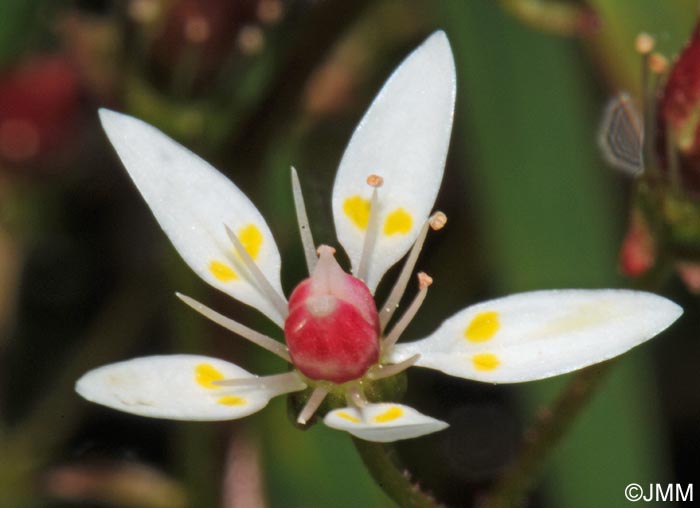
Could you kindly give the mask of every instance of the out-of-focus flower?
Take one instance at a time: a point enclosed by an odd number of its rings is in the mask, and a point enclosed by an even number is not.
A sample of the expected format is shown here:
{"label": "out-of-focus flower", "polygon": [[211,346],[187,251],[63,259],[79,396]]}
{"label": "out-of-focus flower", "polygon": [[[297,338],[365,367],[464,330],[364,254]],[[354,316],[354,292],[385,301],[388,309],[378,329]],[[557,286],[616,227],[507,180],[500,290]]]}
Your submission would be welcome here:
{"label": "out-of-focus flower", "polygon": [[70,60],[60,54],[50,55],[33,55],[21,61],[14,67],[4,71],[0,76],[0,166],[7,168],[54,167],[69,154],[75,150],[82,120],[81,103],[83,92],[78,74]]}
{"label": "out-of-focus flower", "polygon": [[[295,171],[292,176],[295,201],[310,277],[299,284],[286,302],[280,285],[280,255],[270,231],[261,214],[239,189],[211,166],[151,126],[129,116],[102,110],[102,123],[122,162],[181,256],[197,274],[213,286],[259,310],[283,329],[287,346],[231,320],[180,294],[182,299],[200,313],[290,362],[293,371],[261,378],[220,359],[191,355],[143,357],[99,368],[82,376],[75,388],[86,399],[127,412],[154,417],[190,420],[237,419],[262,409],[274,395],[310,389],[311,393],[297,420],[305,425],[328,395],[339,404],[325,415],[324,423],[366,440],[383,442],[410,438],[444,429],[447,424],[394,401],[373,400],[373,385],[414,365],[437,370],[453,376],[493,383],[513,383],[550,377],[611,358],[659,333],[679,317],[682,311],[676,304],[654,294],[621,290],[564,290],[523,293],[470,306],[445,321],[433,334],[419,341],[396,344],[426,297],[432,278],[419,272],[419,293],[388,332],[387,327],[402,297],[428,230],[444,227],[446,216],[431,212],[442,178],[451,130],[455,93],[455,68],[446,34],[438,31],[408,57],[390,77],[353,134],[340,164],[331,196],[336,233],[351,262],[353,275],[343,272],[330,246],[315,248]],[[373,293],[386,271],[408,252],[407,261],[385,304],[376,306]]]}
{"label": "out-of-focus flower", "polygon": [[[154,78],[168,84],[186,71],[189,80],[197,90],[211,81],[236,52],[250,53],[261,49],[264,40],[258,17],[259,0],[242,0],[233,2],[228,0],[177,0],[169,5],[161,1],[131,0],[132,19],[141,24],[145,23],[143,11],[149,14],[146,30],[151,31],[150,46],[146,49],[151,67],[155,70]],[[263,15],[268,16],[276,14],[267,4],[262,10]]]}
{"label": "out-of-focus flower", "polygon": [[659,157],[662,162],[661,167],[666,171],[671,171],[669,157],[676,157],[682,186],[684,191],[700,198],[700,23],[698,23],[685,47],[672,67],[658,101]]}
{"label": "out-of-focus flower", "polygon": [[[689,290],[695,293],[700,292],[700,213],[697,206],[700,195],[700,23],[693,31],[689,40],[670,70],[667,59],[654,51],[654,38],[644,33],[637,36],[636,47],[655,80],[644,78],[644,119],[637,111],[631,99],[625,93],[612,100],[605,113],[600,139],[603,154],[612,166],[636,177],[635,194],[628,229],[620,254],[620,267],[627,276],[638,277],[647,274],[662,260],[671,262]],[[668,71],[668,75],[659,91],[655,89],[654,81]]]}
{"label": "out-of-focus flower", "polygon": [[642,275],[648,271],[654,264],[656,260],[656,249],[655,240],[643,213],[637,209],[633,209],[631,215],[627,232],[624,239],[620,253],[620,270],[626,275],[632,277],[637,277]]}

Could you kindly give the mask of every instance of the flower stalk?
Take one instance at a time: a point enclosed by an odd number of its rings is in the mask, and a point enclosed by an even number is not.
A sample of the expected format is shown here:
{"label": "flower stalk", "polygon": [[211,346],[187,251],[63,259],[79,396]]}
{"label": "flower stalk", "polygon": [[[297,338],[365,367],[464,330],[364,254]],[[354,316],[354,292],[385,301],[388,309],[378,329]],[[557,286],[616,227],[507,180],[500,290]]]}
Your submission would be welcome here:
{"label": "flower stalk", "polygon": [[422,490],[419,484],[413,481],[409,472],[400,465],[395,448],[391,444],[381,443],[375,443],[353,438],[353,442],[363,462],[375,481],[396,504],[403,508],[445,508],[433,496]]}
{"label": "flower stalk", "polygon": [[616,362],[608,361],[591,366],[575,373],[556,398],[553,404],[539,413],[535,421],[525,432],[521,448],[512,463],[479,502],[479,508],[516,508],[524,505],[528,495],[537,484],[539,477],[551,454],[566,436],[579,415],[602,385]]}

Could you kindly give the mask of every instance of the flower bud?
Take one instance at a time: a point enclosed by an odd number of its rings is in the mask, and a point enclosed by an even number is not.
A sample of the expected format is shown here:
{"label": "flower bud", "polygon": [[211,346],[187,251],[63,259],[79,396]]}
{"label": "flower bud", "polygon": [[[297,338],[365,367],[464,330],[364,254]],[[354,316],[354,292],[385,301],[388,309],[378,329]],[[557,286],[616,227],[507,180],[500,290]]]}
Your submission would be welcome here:
{"label": "flower bud", "polygon": [[669,149],[677,154],[680,175],[684,189],[696,198],[700,193],[700,22],[694,30],[689,41],[672,67],[666,83],[659,98],[658,110],[659,142],[659,155],[664,169],[668,169],[667,153]]}
{"label": "flower bud", "polygon": [[623,241],[622,247],[620,251],[620,269],[623,274],[632,277],[639,277],[646,273],[654,264],[656,260],[656,244],[649,225],[640,210],[635,208],[630,215],[628,230]]}
{"label": "flower bud", "polygon": [[311,277],[301,282],[294,290],[289,301],[289,315],[285,323],[285,335],[291,358],[298,370],[311,379],[342,383],[362,377],[368,368],[379,360],[379,322],[374,299],[364,282],[344,272],[333,256],[334,249],[322,245],[319,249],[319,260]]}
{"label": "flower bud", "polygon": [[5,170],[33,171],[46,173],[60,166],[62,162],[70,161],[78,149],[80,133],[84,122],[81,107],[84,90],[76,67],[69,58],[61,54],[37,54],[29,56],[0,74],[0,166]]}

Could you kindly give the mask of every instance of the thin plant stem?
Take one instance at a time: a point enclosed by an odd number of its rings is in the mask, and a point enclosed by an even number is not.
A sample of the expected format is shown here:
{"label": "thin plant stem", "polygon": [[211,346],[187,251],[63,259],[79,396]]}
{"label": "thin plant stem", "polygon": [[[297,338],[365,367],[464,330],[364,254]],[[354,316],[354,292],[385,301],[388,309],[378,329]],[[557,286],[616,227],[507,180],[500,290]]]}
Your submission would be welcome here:
{"label": "thin plant stem", "polygon": [[578,371],[559,394],[553,404],[539,415],[537,419],[526,432],[522,446],[514,461],[501,477],[478,503],[478,508],[515,508],[523,505],[528,495],[536,483],[552,452],[567,434],[573,424],[606,378],[616,361],[611,360]]}
{"label": "thin plant stem", "polygon": [[409,473],[400,464],[393,446],[389,444],[370,442],[353,438],[354,444],[361,458],[374,480],[397,505],[403,508],[443,508],[445,507],[429,494],[423,491],[418,484],[412,481]]}

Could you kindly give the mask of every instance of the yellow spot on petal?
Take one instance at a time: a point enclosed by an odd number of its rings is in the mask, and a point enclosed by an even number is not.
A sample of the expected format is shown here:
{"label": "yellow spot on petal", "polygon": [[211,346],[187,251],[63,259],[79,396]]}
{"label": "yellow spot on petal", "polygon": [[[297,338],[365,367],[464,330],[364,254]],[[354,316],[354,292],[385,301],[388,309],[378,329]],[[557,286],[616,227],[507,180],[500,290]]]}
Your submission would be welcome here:
{"label": "yellow spot on petal", "polygon": [[464,332],[465,338],[472,342],[482,342],[487,341],[493,337],[500,328],[499,315],[497,311],[485,311],[477,314],[472,320]]}
{"label": "yellow spot on petal", "polygon": [[342,411],[336,413],[338,417],[342,418],[353,423],[360,423],[360,419],[356,418],[358,417],[353,416],[346,412]]}
{"label": "yellow spot on petal", "polygon": [[263,242],[263,235],[258,227],[253,224],[249,224],[238,231],[238,237],[241,243],[253,260],[256,260]]}
{"label": "yellow spot on petal", "polygon": [[195,367],[195,378],[196,382],[205,388],[210,389],[219,388],[215,385],[211,383],[215,381],[219,381],[224,379],[224,375],[211,364],[202,363]]}
{"label": "yellow spot on petal", "polygon": [[212,261],[209,265],[209,270],[216,279],[222,282],[228,282],[234,280],[238,278],[238,276],[234,270],[229,266],[222,262],[218,261]]}
{"label": "yellow spot on petal", "polygon": [[359,228],[365,230],[368,224],[370,212],[370,201],[363,198],[358,195],[345,199],[343,206],[343,211],[350,220]]}
{"label": "yellow spot on petal", "polygon": [[247,402],[243,398],[235,396],[223,396],[218,399],[216,403],[228,406],[234,406],[243,405]]}
{"label": "yellow spot on petal", "polygon": [[390,408],[382,414],[377,415],[373,420],[377,423],[384,423],[389,422],[395,420],[399,418],[403,415],[403,410],[399,407],[395,406]]}
{"label": "yellow spot on petal", "polygon": [[496,369],[500,364],[500,362],[496,355],[492,353],[481,353],[473,356],[472,359],[473,364],[476,370],[483,371],[488,371]]}
{"label": "yellow spot on petal", "polygon": [[403,234],[410,232],[412,225],[412,216],[407,211],[402,208],[398,208],[388,214],[384,224],[383,233],[388,236],[393,235],[398,233]]}

